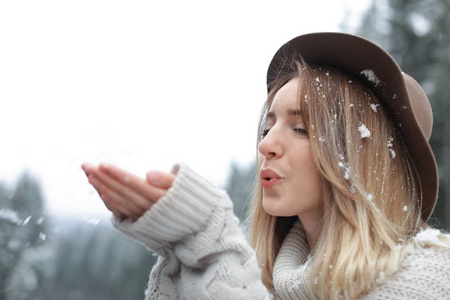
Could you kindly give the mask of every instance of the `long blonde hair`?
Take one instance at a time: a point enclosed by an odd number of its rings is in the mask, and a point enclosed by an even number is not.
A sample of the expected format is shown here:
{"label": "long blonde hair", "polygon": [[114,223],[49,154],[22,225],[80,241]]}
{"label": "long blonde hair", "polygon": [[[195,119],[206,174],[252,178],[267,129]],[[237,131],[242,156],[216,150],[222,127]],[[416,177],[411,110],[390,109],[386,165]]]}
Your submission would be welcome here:
{"label": "long blonde hair", "polygon": [[[330,67],[310,66],[298,58],[292,61],[289,71],[279,76],[273,83],[261,116],[259,130],[263,130],[266,115],[276,93],[286,82],[295,77],[301,78],[298,99],[304,123],[307,128],[312,150],[317,167],[323,177],[323,193],[324,212],[321,233],[312,252],[310,286],[312,294],[319,299],[332,299],[340,297],[355,299],[368,292],[382,273],[386,279],[400,264],[401,252],[398,245],[412,237],[425,225],[421,219],[420,186],[416,182],[408,154],[389,114],[373,92],[356,78],[340,70]],[[269,289],[273,289],[272,273],[274,264],[284,238],[298,217],[275,217],[266,213],[262,206],[262,190],[258,177],[255,182],[255,191],[249,215],[249,241],[256,251],[262,271],[262,281]]]}

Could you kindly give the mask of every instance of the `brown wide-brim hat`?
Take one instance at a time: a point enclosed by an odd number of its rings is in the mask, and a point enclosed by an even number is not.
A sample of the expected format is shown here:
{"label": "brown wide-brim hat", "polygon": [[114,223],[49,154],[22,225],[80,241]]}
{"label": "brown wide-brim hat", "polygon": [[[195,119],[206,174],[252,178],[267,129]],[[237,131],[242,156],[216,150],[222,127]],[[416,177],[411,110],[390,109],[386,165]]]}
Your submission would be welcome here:
{"label": "brown wide-brim hat", "polygon": [[435,158],[429,143],[432,130],[433,118],[430,102],[420,85],[411,77],[403,72],[391,55],[379,46],[368,40],[358,36],[342,33],[332,33],[324,32],[301,35],[284,44],[276,53],[270,63],[267,75],[267,85],[269,92],[272,83],[282,71],[286,61],[297,55],[301,56],[306,63],[333,66],[352,74],[368,85],[379,98],[393,117],[394,122],[402,137],[413,164],[422,196],[422,219],[425,223],[429,218],[436,204],[438,191],[438,172]]}

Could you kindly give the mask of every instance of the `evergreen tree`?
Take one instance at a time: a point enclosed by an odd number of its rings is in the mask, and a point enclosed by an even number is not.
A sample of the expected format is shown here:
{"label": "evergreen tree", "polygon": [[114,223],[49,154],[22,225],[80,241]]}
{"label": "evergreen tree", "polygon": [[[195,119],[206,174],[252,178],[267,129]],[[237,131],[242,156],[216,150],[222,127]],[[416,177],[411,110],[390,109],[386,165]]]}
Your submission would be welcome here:
{"label": "evergreen tree", "polygon": [[[30,294],[40,289],[40,281],[44,280],[41,272],[41,268],[36,265],[36,257],[33,252],[39,246],[44,242],[46,236],[44,232],[45,223],[44,216],[44,203],[39,183],[28,172],[24,172],[19,178],[14,191],[9,191],[2,183],[0,186],[0,299],[30,299]],[[28,272],[25,277],[16,276],[22,271],[33,269],[32,273]],[[17,291],[21,291],[19,295],[12,297],[11,294],[15,294]],[[17,278],[22,280],[19,285]]]}
{"label": "evergreen tree", "polygon": [[10,208],[23,220],[22,227],[20,231],[20,238],[23,244],[27,246],[34,246],[39,243],[41,243],[45,235],[45,229],[44,202],[40,185],[38,181],[34,178],[28,172],[24,172],[19,178],[11,200]]}

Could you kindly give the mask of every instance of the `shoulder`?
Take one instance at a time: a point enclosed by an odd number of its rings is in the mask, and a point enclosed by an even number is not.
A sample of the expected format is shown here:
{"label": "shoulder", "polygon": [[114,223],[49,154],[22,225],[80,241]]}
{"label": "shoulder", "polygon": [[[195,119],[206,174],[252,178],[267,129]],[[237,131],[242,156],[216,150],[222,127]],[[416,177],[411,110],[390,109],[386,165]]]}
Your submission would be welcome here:
{"label": "shoulder", "polygon": [[[408,245],[404,251],[404,256],[397,272],[399,275],[403,274],[407,274],[410,276],[415,275],[419,277],[440,278],[446,278],[448,279],[447,283],[450,283],[450,248],[437,246]],[[439,276],[438,274],[444,275],[444,277]]]}
{"label": "shoulder", "polygon": [[450,235],[442,233],[442,232],[436,229],[429,228],[421,231],[408,242],[403,249],[403,258],[399,270],[407,270],[416,271],[417,268],[421,268],[429,270],[442,271],[446,271],[450,274]]}
{"label": "shoulder", "polygon": [[436,246],[426,247],[419,245],[408,245],[409,249],[405,249],[405,254],[397,272],[392,275],[392,278],[387,280],[387,286],[398,290],[405,289],[409,291],[400,291],[403,293],[415,295],[422,299],[443,299],[450,296],[450,249]]}
{"label": "shoulder", "polygon": [[[384,299],[449,299],[450,291],[450,248],[446,242],[442,243],[442,239],[446,239],[449,237],[433,229],[427,229],[417,235],[411,242],[404,246],[402,260],[397,270],[381,284],[375,287],[366,299],[379,299],[380,297]],[[441,234],[442,236],[441,242],[438,241]]]}

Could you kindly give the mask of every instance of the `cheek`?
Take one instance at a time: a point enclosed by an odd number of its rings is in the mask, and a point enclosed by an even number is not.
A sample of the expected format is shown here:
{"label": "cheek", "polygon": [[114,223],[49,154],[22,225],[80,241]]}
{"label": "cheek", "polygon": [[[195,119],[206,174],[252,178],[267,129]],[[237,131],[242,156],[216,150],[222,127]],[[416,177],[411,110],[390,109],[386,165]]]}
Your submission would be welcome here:
{"label": "cheek", "polygon": [[296,163],[296,181],[298,182],[297,189],[298,194],[308,194],[308,196],[317,199],[321,197],[322,183],[323,179],[319,172],[313,159],[312,154],[308,153],[310,155],[305,155],[303,159],[299,159]]}
{"label": "cheek", "polygon": [[318,188],[322,186],[322,177],[319,172],[315,164],[314,163],[308,168],[307,173],[305,176],[307,178],[307,182],[309,182],[311,186],[311,189],[317,190]]}
{"label": "cheek", "polygon": [[308,181],[306,181],[307,187],[307,192],[310,196],[311,202],[315,203],[316,204],[321,200],[322,196],[322,178],[319,174],[317,170],[316,168],[313,173],[312,175],[311,173]]}
{"label": "cheek", "polygon": [[315,168],[310,172],[305,173],[301,178],[298,178],[298,184],[294,188],[290,194],[292,201],[292,205],[296,212],[296,215],[301,216],[301,215],[305,216],[312,213],[316,213],[321,212],[323,208],[322,189],[322,178],[319,174]]}

